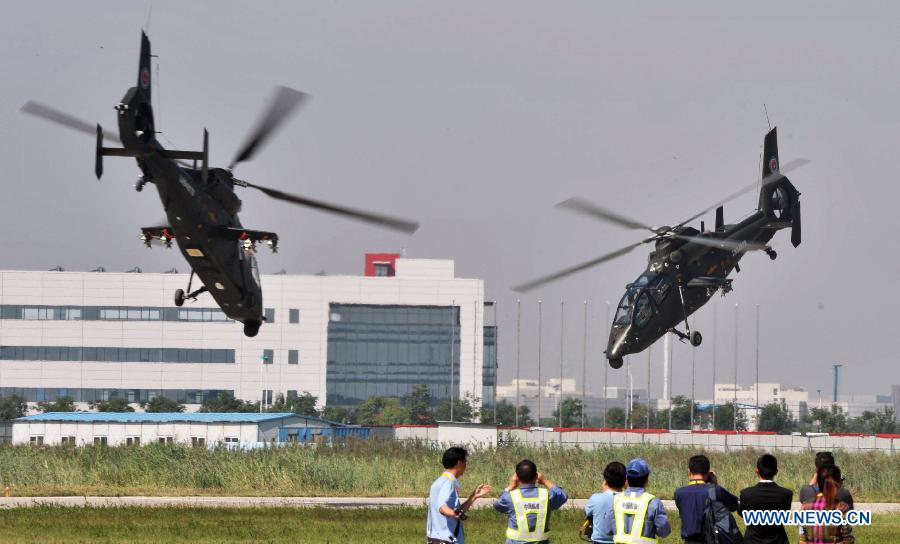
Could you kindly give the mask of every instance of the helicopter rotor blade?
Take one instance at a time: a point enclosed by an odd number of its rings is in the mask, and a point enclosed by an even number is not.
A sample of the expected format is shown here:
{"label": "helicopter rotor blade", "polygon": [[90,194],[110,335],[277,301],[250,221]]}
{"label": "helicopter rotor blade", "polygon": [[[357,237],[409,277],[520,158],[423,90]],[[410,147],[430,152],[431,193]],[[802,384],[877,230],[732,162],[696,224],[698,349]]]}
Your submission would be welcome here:
{"label": "helicopter rotor blade", "polygon": [[256,153],[301,104],[309,99],[311,95],[286,87],[280,86],[275,89],[274,97],[248,138],[235,156],[228,168],[230,170],[239,163],[251,159]]}
{"label": "helicopter rotor blade", "polygon": [[[45,120],[95,137],[97,133],[97,125],[94,123],[90,123],[47,105],[36,101],[29,101],[19,109],[22,112]],[[112,143],[118,144],[120,141],[118,135],[104,130],[104,139]]]}
{"label": "helicopter rotor blade", "polygon": [[766,248],[766,244],[752,241],[727,239],[720,239],[709,237],[681,235],[674,235],[672,237],[705,246],[721,249],[725,249],[737,252],[744,252],[749,251],[762,250]]}
{"label": "helicopter rotor blade", "polygon": [[527,292],[546,284],[617,258],[626,254],[650,240],[648,239],[624,247],[591,260],[536,279],[513,288],[513,291],[520,292]]}
{"label": "helicopter rotor blade", "polygon": [[234,178],[235,185],[253,188],[258,190],[273,198],[293,203],[299,205],[343,216],[410,234],[414,233],[419,227],[419,223],[408,220],[337,205],[288,193],[278,190],[257,185]]}
{"label": "helicopter rotor blade", "polygon": [[573,211],[604,221],[613,223],[629,229],[641,229],[656,233],[655,229],[650,226],[599,206],[583,198],[576,196],[557,204],[556,207]]}
{"label": "helicopter rotor blade", "polygon": [[683,226],[693,221],[701,216],[718,207],[755,189],[765,186],[779,179],[784,175],[809,163],[810,161],[806,159],[799,158],[790,161],[782,166],[779,171],[760,179],[742,188],[723,199],[715,203],[676,225],[673,229]]}

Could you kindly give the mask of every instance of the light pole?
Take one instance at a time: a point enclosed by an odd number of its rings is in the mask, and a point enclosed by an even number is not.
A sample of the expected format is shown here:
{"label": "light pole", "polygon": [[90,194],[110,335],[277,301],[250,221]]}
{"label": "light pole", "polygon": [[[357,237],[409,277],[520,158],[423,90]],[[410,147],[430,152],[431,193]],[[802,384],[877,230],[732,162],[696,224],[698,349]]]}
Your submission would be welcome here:
{"label": "light pole", "polygon": [[[604,428],[608,428],[607,414],[608,412],[608,371],[609,365],[607,361],[603,361],[604,373],[603,393],[604,401],[604,409],[603,424]],[[610,302],[606,300],[606,327],[604,331],[607,335],[609,333],[610,323]]]}
{"label": "light pole", "polygon": [[584,320],[583,343],[583,356],[582,379],[582,395],[581,418],[581,428],[585,428],[586,394],[586,372],[587,350],[587,337],[588,315],[588,303],[585,299],[584,304]]}
{"label": "light pole", "polygon": [[563,395],[564,353],[564,300],[560,300],[560,374],[558,404],[559,402],[559,426],[563,428]]}
{"label": "light pole", "polygon": [[737,432],[737,421],[738,417],[737,414],[738,410],[737,405],[737,386],[738,364],[738,360],[739,354],[738,350],[739,328],[738,329],[739,308],[738,304],[735,304],[735,325],[734,348],[734,372],[733,395],[733,404],[732,408],[733,412],[733,430]]}
{"label": "light pole", "polygon": [[520,299],[516,299],[517,309],[516,354],[516,390],[515,413],[515,426],[519,427],[519,405],[521,400],[520,393],[520,343],[521,321],[521,303]]}
{"label": "light pole", "polygon": [[542,302],[540,299],[538,302],[538,400],[537,410],[538,412],[538,417],[537,421],[538,427],[542,425],[541,421],[542,413]]}

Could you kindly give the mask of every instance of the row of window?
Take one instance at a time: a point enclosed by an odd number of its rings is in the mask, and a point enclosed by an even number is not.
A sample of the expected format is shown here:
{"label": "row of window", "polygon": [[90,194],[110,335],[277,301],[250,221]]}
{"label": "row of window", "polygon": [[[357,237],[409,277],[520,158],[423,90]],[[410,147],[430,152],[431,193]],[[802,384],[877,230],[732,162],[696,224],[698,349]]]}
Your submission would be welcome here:
{"label": "row of window", "polygon": [[[191,443],[193,447],[206,447],[206,437],[191,436]],[[141,446],[141,436],[128,436],[126,439],[126,446]],[[39,446],[44,444],[44,435],[31,435],[29,441],[31,445]],[[96,446],[106,446],[108,443],[108,436],[93,436],[93,444]],[[60,445],[77,445],[75,436],[70,435],[68,436],[61,436]],[[161,436],[156,439],[159,444],[174,444],[174,437],[170,436]],[[224,443],[229,444],[240,442],[238,437],[224,437]]]}
{"label": "row of window", "polygon": [[231,349],[164,348],[83,347],[79,346],[0,346],[0,360],[33,361],[103,362],[124,362],[128,363],[139,362],[164,363],[212,363],[235,364],[235,350]]}
{"label": "row of window", "polygon": [[23,398],[28,402],[53,402],[62,397],[67,397],[76,402],[91,403],[118,399],[122,399],[130,403],[141,403],[148,402],[157,397],[164,397],[183,404],[201,404],[206,400],[216,398],[223,394],[234,394],[233,390],[163,389],[116,389],[94,388],[37,388],[4,387],[0,389],[0,398],[15,396]]}
{"label": "row of window", "polygon": [[[0,306],[0,319],[19,320],[56,320],[69,321],[73,320],[90,321],[177,321],[200,322],[232,322],[221,309],[213,308],[142,307],[120,306],[61,306],[39,305],[13,305],[5,304]],[[265,308],[264,313],[267,323],[275,323],[275,308]],[[290,324],[299,323],[299,309],[289,309]]]}

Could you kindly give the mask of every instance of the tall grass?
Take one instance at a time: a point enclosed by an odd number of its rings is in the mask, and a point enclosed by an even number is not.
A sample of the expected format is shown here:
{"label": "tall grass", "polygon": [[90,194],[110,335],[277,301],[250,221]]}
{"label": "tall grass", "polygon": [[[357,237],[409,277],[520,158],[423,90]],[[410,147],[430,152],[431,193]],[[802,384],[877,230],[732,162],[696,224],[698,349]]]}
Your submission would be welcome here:
{"label": "tall grass", "polygon": [[[392,496],[425,496],[433,479],[440,473],[440,452],[422,444],[364,439],[333,447],[291,447],[245,452],[154,444],[143,447],[34,448],[27,446],[0,446],[0,483],[11,486],[14,495],[177,495]],[[574,497],[587,497],[599,486],[603,467],[611,460],[624,461],[640,456],[648,460],[652,470],[650,489],[663,498],[671,498],[675,488],[685,483],[687,458],[695,451],[670,447],[621,446],[585,451],[575,448],[509,446],[472,452],[463,484],[466,489],[482,481],[503,488],[516,462],[527,457]],[[876,452],[854,453],[835,452],[856,501],[900,501],[900,456]],[[755,461],[761,451],[743,450],[729,453],[707,452],[721,484],[735,492],[755,482]],[[813,453],[779,453],[779,483],[796,491],[812,474]]]}

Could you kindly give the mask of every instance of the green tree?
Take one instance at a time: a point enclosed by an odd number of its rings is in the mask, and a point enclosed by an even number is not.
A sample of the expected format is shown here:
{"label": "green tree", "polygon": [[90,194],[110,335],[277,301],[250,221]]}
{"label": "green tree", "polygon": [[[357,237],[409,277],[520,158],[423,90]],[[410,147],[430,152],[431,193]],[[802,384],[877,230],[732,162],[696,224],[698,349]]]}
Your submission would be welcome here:
{"label": "green tree", "polygon": [[149,413],[177,413],[184,412],[185,406],[178,402],[161,395],[158,395],[149,401],[141,404],[142,408]]}
{"label": "green tree", "polygon": [[356,410],[347,407],[337,406],[326,406],[322,412],[322,417],[327,420],[345,424],[358,424],[358,416]]}
{"label": "green tree", "polygon": [[619,429],[626,428],[626,414],[624,409],[616,407],[608,409],[606,416],[606,427]]}
{"label": "green tree", "polygon": [[206,398],[201,405],[199,411],[209,413],[247,413],[258,412],[260,407],[258,402],[251,402],[235,398],[232,393],[226,392],[213,397]]}
{"label": "green tree", "polygon": [[848,423],[848,429],[853,432],[872,434],[889,433],[894,433],[897,427],[894,410],[886,406],[882,411],[864,411],[859,417],[851,419]]}
{"label": "green tree", "polygon": [[434,418],[431,408],[432,399],[427,385],[421,384],[413,387],[410,393],[404,398],[404,404],[408,412],[411,423],[416,424],[430,424],[434,422]]}
{"label": "green tree", "polygon": [[280,413],[284,413],[288,412],[303,415],[318,417],[320,413],[316,406],[319,398],[308,392],[304,391],[302,394],[293,396],[286,397],[281,394],[277,395],[274,403],[268,408],[267,412]]}
{"label": "green tree", "polygon": [[381,425],[404,424],[409,423],[409,413],[402,405],[399,399],[393,397],[389,398],[374,396],[368,399],[358,406],[359,422],[364,425]]}
{"label": "green tree", "polygon": [[[505,399],[498,401],[496,409],[498,425],[505,426],[512,426],[516,425],[516,407]],[[534,422],[530,416],[530,409],[526,406],[519,406],[519,416],[518,420],[519,426],[531,426]]]}
{"label": "green tree", "polygon": [[757,426],[759,431],[766,431],[782,433],[788,433],[792,431],[793,425],[793,419],[783,398],[780,403],[770,403],[762,407],[759,414],[758,424]]}
{"label": "green tree", "polygon": [[[452,421],[459,422],[476,422],[480,420],[477,405],[480,399],[474,397],[470,394],[466,394],[462,399],[453,399],[453,414]],[[444,400],[435,410],[434,416],[437,421],[451,421],[450,409],[451,405],[450,400]]]}
{"label": "green tree", "polygon": [[692,427],[691,422],[692,406],[692,401],[688,398],[682,395],[678,395],[672,399],[671,414],[671,428],[679,430],[690,430]]}
{"label": "green tree", "polygon": [[88,405],[99,412],[135,412],[134,408],[124,399],[116,398],[115,398],[104,401],[93,402]]}
{"label": "green tree", "polygon": [[57,400],[53,402],[42,402],[38,403],[38,409],[43,412],[75,412],[74,398],[67,396],[62,396],[57,398]]}
{"label": "green tree", "polygon": [[5,421],[11,420],[19,417],[23,417],[27,412],[27,402],[23,397],[16,395],[11,396],[0,399],[0,420]]}
{"label": "green tree", "polygon": [[841,407],[834,403],[829,409],[823,408],[812,408],[807,416],[806,421],[816,432],[833,433],[848,432],[847,419]]}
{"label": "green tree", "polygon": [[[581,425],[582,408],[583,407],[581,399],[571,398],[564,399],[561,405],[562,415],[562,427],[577,427]],[[560,420],[560,406],[553,411],[554,426],[558,425]]]}
{"label": "green tree", "polygon": [[[648,417],[649,409],[648,405],[642,404],[634,404],[633,408],[630,413],[631,424],[631,428],[640,429],[648,428]],[[651,427],[656,423],[652,413],[651,415],[649,423]]]}
{"label": "green tree", "polygon": [[717,430],[730,430],[747,431],[747,419],[742,410],[737,409],[737,418],[735,422],[735,405],[731,401],[717,406],[715,414],[714,428]]}

